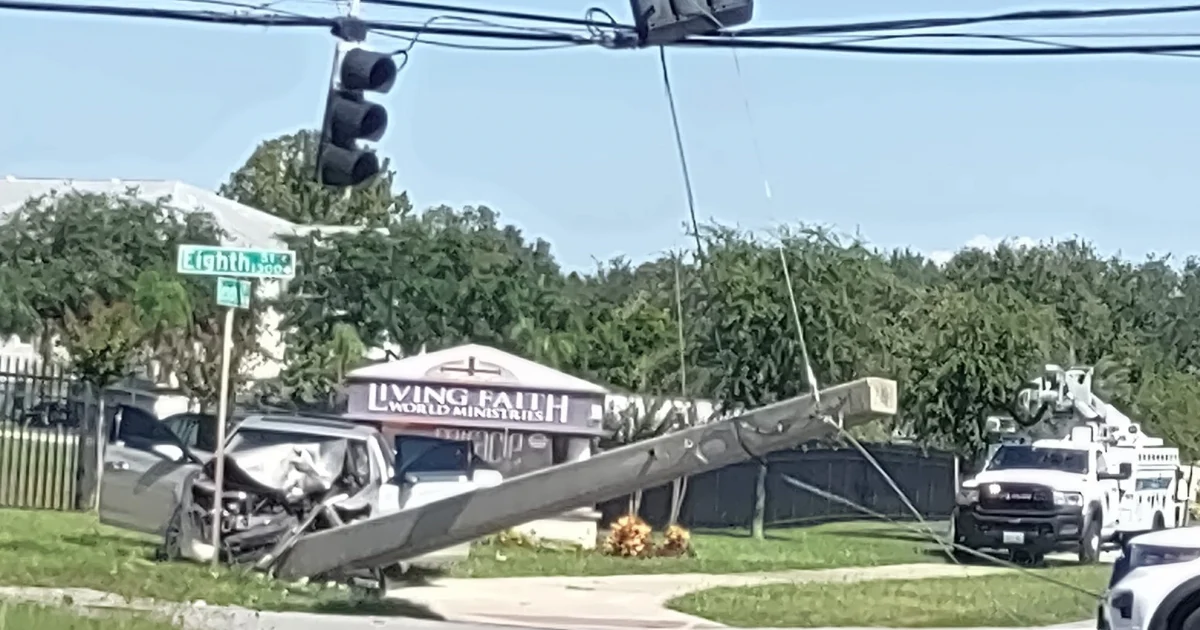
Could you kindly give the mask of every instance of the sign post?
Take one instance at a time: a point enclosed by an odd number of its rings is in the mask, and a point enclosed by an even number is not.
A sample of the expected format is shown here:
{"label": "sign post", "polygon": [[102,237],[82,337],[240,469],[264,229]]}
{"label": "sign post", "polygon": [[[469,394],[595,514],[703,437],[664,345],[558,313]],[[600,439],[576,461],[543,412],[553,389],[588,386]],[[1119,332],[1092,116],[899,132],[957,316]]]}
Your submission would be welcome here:
{"label": "sign post", "polygon": [[252,286],[250,281],[237,278],[286,279],[294,277],[296,260],[293,252],[286,250],[265,250],[197,245],[180,245],[177,259],[177,272],[186,275],[219,276],[216,281],[216,302],[226,308],[223,329],[215,459],[211,541],[214,566],[220,562],[220,539],[223,510],[224,453],[229,412],[229,386],[233,340],[236,309],[249,309]]}

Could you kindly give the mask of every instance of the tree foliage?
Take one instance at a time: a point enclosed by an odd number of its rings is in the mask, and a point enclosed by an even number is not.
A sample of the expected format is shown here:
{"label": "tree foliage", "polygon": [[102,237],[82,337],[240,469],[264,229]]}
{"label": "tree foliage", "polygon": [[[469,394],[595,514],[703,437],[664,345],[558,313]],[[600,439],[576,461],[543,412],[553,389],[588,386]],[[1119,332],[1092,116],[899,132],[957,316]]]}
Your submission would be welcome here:
{"label": "tree foliage", "polygon": [[[620,391],[650,394],[657,400],[682,394],[711,399],[723,410],[757,406],[806,392],[809,386],[800,336],[802,330],[819,385],[873,375],[891,376],[901,384],[901,410],[893,425],[871,427],[870,435],[883,438],[897,434],[971,454],[981,449],[986,416],[1004,412],[1017,388],[1048,362],[1093,364],[1099,393],[1192,456],[1200,456],[1200,436],[1193,423],[1200,396],[1200,261],[1160,258],[1132,261],[1102,255],[1089,243],[1076,239],[1042,246],[963,250],[942,266],[910,250],[882,251],[822,228],[795,224],[765,235],[716,224],[700,226],[698,252],[672,252],[639,264],[618,257],[586,271],[561,270],[547,241],[529,238],[486,206],[436,207],[414,214],[389,173],[347,193],[318,187],[312,180],[315,133],[303,132],[264,142],[221,190],[225,195],[296,222],[335,227],[286,238],[301,260],[297,276],[274,306],[282,317],[286,369],[275,394],[297,404],[335,406],[344,376],[371,348],[390,347],[409,353],[475,341],[514,352]],[[218,243],[222,236],[207,214],[175,212],[166,200],[146,201],[135,196],[62,193],[34,199],[7,217],[0,238],[0,334],[39,338],[45,350],[56,337],[74,348],[77,364],[101,377],[115,372],[135,335],[137,352],[153,356],[201,400],[215,399],[222,315],[210,283],[173,275],[174,252],[179,243]],[[239,319],[237,363],[253,353],[258,311]],[[658,430],[648,425],[629,429],[629,440]]]}
{"label": "tree foliage", "polygon": [[232,173],[227,182],[218,189],[222,196],[299,224],[370,227],[383,227],[408,214],[412,208],[405,194],[393,194],[394,173],[389,170],[387,162],[383,162],[381,174],[346,193],[317,183],[314,176],[316,171],[316,153],[320,135],[318,131],[304,130],[296,133],[268,140],[258,146],[244,165]]}
{"label": "tree foliage", "polygon": [[[1007,412],[1017,388],[1051,362],[1095,364],[1100,394],[1192,453],[1200,444],[1186,421],[1200,384],[1189,368],[1200,356],[1200,264],[1153,259],[1138,263],[1100,256],[1086,241],[1070,241],[1031,248],[1001,246],[992,251],[964,250],[942,267],[910,251],[886,252],[818,227],[793,226],[763,236],[716,224],[701,228],[702,258],[671,253],[637,266],[618,258],[587,273],[561,271],[544,241],[529,241],[486,208],[440,208],[400,219],[385,231],[309,235],[293,244],[307,261],[283,304],[290,351],[319,346],[337,323],[353,328],[368,347],[390,342],[410,351],[441,348],[469,341],[498,346],[619,390],[675,397],[681,393],[680,327],[689,394],[716,400],[725,410],[757,406],[807,392],[803,355],[783,269],[786,264],[818,383],[829,384],[869,375],[890,376],[901,384],[901,413],[893,424],[865,432],[878,439],[897,433],[972,455],[983,446],[986,416]],[[682,294],[683,309],[676,309],[675,288]],[[312,379],[331,389],[334,381]]]}
{"label": "tree foliage", "polygon": [[[215,302],[213,281],[175,275],[176,254],[179,244],[219,244],[225,235],[209,213],[181,211],[169,198],[146,200],[132,189],[118,195],[63,191],[32,198],[4,218],[0,245],[0,334],[37,340],[44,358],[51,358],[56,344],[64,345],[82,376],[101,383],[126,372],[127,362],[167,365],[186,393],[205,404],[214,402],[218,394],[222,315]],[[235,373],[243,358],[257,352],[257,308],[242,316],[236,338]]]}

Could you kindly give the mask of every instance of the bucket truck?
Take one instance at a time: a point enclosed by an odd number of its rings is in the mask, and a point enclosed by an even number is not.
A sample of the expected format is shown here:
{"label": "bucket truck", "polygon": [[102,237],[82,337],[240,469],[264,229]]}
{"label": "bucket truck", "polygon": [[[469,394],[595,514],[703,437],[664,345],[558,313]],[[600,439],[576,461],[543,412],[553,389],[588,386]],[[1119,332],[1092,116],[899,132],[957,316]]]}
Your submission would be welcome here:
{"label": "bucket truck", "polygon": [[1052,436],[1040,439],[1017,433],[1006,435],[992,449],[983,470],[959,487],[952,524],[954,542],[972,549],[1009,551],[1016,560],[1036,564],[1050,551],[1074,551],[1082,563],[1097,562],[1103,544],[1120,543],[1141,532],[1177,527],[1185,522],[1185,497],[1178,496],[1183,484],[1178,449],[1164,446],[1163,440],[1145,434],[1140,425],[1093,392],[1094,368],[1047,365],[1043,374],[1018,391],[1012,420],[1025,429]]}

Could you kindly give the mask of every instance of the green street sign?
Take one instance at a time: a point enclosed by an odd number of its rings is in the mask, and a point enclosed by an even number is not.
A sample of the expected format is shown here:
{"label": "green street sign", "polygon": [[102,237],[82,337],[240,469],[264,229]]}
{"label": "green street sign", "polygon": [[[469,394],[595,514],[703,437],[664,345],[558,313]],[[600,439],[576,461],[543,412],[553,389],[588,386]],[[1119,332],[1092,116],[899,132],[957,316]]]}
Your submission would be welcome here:
{"label": "green street sign", "polygon": [[181,245],[178,250],[177,265],[177,272],[181,274],[270,279],[288,279],[295,277],[296,265],[296,255],[288,250],[270,250],[222,247],[202,245]]}
{"label": "green street sign", "polygon": [[217,291],[216,298],[218,305],[235,308],[249,309],[250,301],[252,290],[252,285],[250,281],[224,277],[218,277],[217,282]]}

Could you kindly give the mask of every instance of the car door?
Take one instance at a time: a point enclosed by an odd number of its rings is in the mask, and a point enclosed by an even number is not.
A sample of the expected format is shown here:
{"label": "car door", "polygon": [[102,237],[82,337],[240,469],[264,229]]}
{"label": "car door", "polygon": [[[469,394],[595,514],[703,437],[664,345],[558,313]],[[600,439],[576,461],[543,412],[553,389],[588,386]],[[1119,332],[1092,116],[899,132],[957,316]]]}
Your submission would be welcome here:
{"label": "car door", "polygon": [[168,456],[155,447],[174,446],[183,453],[178,437],[165,425],[149,412],[124,405],[119,411],[112,441],[105,450],[104,467],[100,492],[100,519],[103,523],[151,534],[158,534],[163,531],[178,501],[179,491],[186,476],[199,467],[191,458]]}

